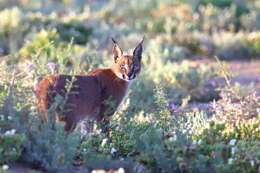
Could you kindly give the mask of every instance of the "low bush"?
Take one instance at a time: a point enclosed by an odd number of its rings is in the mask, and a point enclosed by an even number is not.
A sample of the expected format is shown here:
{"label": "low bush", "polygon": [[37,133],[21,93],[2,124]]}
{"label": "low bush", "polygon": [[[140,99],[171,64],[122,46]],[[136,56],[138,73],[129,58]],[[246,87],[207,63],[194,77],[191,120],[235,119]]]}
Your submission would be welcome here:
{"label": "low bush", "polygon": [[0,134],[0,164],[12,163],[16,161],[16,160],[20,158],[22,153],[23,147],[26,141],[26,136],[22,134],[15,134],[15,129],[11,129],[13,130],[6,131],[4,134]]}
{"label": "low bush", "polygon": [[[49,121],[47,123],[43,123],[35,106],[36,102],[32,91],[35,78],[42,74],[46,74],[51,72],[51,69],[46,69],[48,64],[37,64],[35,59],[34,67],[31,69],[24,68],[24,63],[20,63],[15,73],[9,73],[13,68],[6,64],[5,69],[1,69],[0,73],[6,75],[1,80],[1,86],[5,89],[0,92],[3,96],[1,102],[0,113],[4,115],[5,120],[2,127],[2,121],[0,121],[1,125],[0,131],[13,128],[17,130],[17,139],[7,138],[3,137],[4,141],[11,142],[17,141],[16,145],[9,145],[7,146],[12,148],[6,152],[15,159],[19,159],[36,167],[51,172],[62,172],[70,170],[74,162],[76,151],[80,141],[80,135],[76,132],[70,135],[65,132],[62,124],[59,124],[53,121]],[[57,62],[61,65],[65,66],[66,62],[65,63],[59,53],[56,57]],[[17,144],[21,148],[17,149],[17,154],[10,152]],[[51,47],[49,54],[52,55],[55,48]],[[53,111],[52,108],[48,116],[53,117]],[[66,70],[76,72],[76,69],[68,69]],[[41,60],[43,60],[45,56],[40,55]],[[19,143],[18,139],[22,140],[22,144]],[[36,51],[30,54],[38,54]],[[7,150],[9,148],[3,148]],[[48,119],[53,120],[53,118]],[[4,153],[7,157],[6,153]]]}
{"label": "low bush", "polygon": [[231,5],[232,1],[230,0],[202,0],[201,3],[204,4],[211,4],[221,7],[226,7]]}
{"label": "low bush", "polygon": [[19,48],[23,41],[23,36],[24,28],[21,26],[24,20],[24,15],[20,9],[16,7],[8,9],[4,9],[3,11],[0,11],[0,22],[1,20],[0,29],[0,55],[5,55],[9,53],[15,53]]}
{"label": "low bush", "polygon": [[[204,95],[201,93],[201,89],[205,81],[211,77],[216,76],[216,74],[213,67],[207,67],[203,65],[194,66],[188,62],[176,63],[163,63],[157,61],[157,65],[150,62],[151,63],[146,65],[147,68],[143,70],[141,76],[139,76],[139,80],[134,83],[131,88],[129,95],[130,99],[130,103],[136,111],[142,109],[146,112],[153,112],[154,104],[154,97],[147,97],[147,95],[153,95],[153,91],[156,85],[160,85],[164,87],[167,94],[167,100],[172,103],[181,104],[183,99],[190,98],[189,100],[203,100]],[[140,96],[144,99],[141,100],[137,100]]]}
{"label": "low bush", "polygon": [[[24,40],[39,32],[43,30],[51,30],[56,32],[60,40],[66,42],[71,42],[72,37],[74,39],[74,43],[83,45],[87,43],[89,38],[92,33],[92,29],[82,22],[80,20],[72,18],[68,20],[64,21],[63,19],[59,19],[56,14],[50,15],[45,15],[41,13],[26,13],[18,8],[13,8],[9,9],[6,9],[0,12],[1,14],[0,20],[3,21],[0,25],[0,36],[1,40],[0,45],[0,54],[15,53],[24,44]],[[44,43],[44,38],[41,38],[41,41],[38,42],[38,46]],[[48,37],[51,39],[56,39],[58,38],[53,38],[54,34],[53,33]],[[37,41],[34,42],[34,43],[37,48]],[[39,33],[36,37],[40,38]],[[23,55],[25,56],[29,54]]]}
{"label": "low bush", "polygon": [[87,27],[80,22],[79,21],[77,22],[75,21],[74,23],[73,21],[69,23],[61,23],[58,25],[57,26],[57,31],[59,34],[62,40],[69,42],[71,41],[71,38],[73,38],[74,42],[77,44],[83,44],[83,45],[87,43],[90,36],[92,32],[92,29]]}
{"label": "low bush", "polygon": [[251,52],[254,57],[259,58],[260,56],[260,32],[256,32],[249,34],[247,38],[244,41],[247,46]]}
{"label": "low bush", "polygon": [[75,133],[69,135],[64,132],[63,126],[50,122],[46,123],[42,123],[39,118],[34,117],[38,115],[32,115],[32,118],[28,117],[28,122],[26,122],[27,127],[25,127],[26,131],[25,133],[28,139],[24,146],[25,148],[22,156],[22,160],[26,162],[48,171],[55,172],[62,172],[70,170],[74,162],[76,152],[80,139],[79,135]]}
{"label": "low bush", "polygon": [[[49,55],[50,57],[51,48],[50,48],[52,44],[53,44],[57,45],[58,39],[59,38],[56,32],[54,31],[46,32],[48,31],[43,30],[42,31],[35,35],[35,36],[32,41],[28,42],[20,49],[19,53],[19,57],[20,57],[23,59],[31,59],[33,55],[34,56],[37,55],[38,52],[41,52],[38,50],[45,51],[48,57]],[[42,49],[44,50],[41,50]]]}
{"label": "low bush", "polygon": [[[238,172],[257,172],[259,165],[258,155],[259,145],[258,141],[260,137],[259,128],[258,129],[259,122],[256,118],[249,121],[231,126],[228,122],[222,123],[215,119],[209,123],[203,116],[196,114],[202,118],[189,117],[194,116],[186,112],[180,117],[171,117],[165,105],[166,101],[164,96],[160,96],[161,92],[157,90],[157,99],[158,111],[148,116],[151,118],[138,118],[138,114],[134,115],[130,121],[112,121],[111,131],[109,137],[100,135],[95,135],[82,143],[82,149],[86,160],[95,153],[100,157],[119,158],[131,158],[135,161],[144,164],[148,171],[155,172],[186,172],[232,172],[235,170]],[[243,153],[248,146],[248,154]],[[120,115],[122,120],[125,115]]]}
{"label": "low bush", "polygon": [[217,50],[216,54],[220,59],[225,60],[233,60],[237,59],[244,60],[252,58],[252,55],[250,49],[244,44],[240,42],[236,42],[226,45],[218,50]]}
{"label": "low bush", "polygon": [[[32,59],[36,61],[38,61],[40,56],[43,56],[48,57],[48,61],[50,61],[57,62],[57,61],[62,59],[68,63],[69,59],[72,55],[73,53],[76,57],[76,51],[79,55],[82,50],[80,47],[75,45],[71,43],[70,44],[66,44],[60,41],[60,37],[56,31],[49,31],[43,30],[38,33],[35,36],[31,41],[29,41],[20,49],[18,57],[22,59]],[[67,63],[65,62],[59,62],[62,64]],[[61,53],[65,53],[62,56]],[[73,38],[71,41],[73,42]]]}
{"label": "low bush", "polygon": [[[136,162],[142,163],[148,172],[185,172],[234,172],[257,172],[259,168],[259,140],[260,136],[259,125],[259,112],[257,104],[259,102],[254,95],[250,96],[250,101],[243,100],[247,98],[246,93],[239,92],[240,90],[231,85],[227,85],[229,89],[225,88],[222,92],[222,100],[213,103],[211,107],[213,114],[211,118],[204,112],[200,112],[196,111],[188,112],[184,110],[177,116],[172,116],[169,108],[167,99],[163,89],[159,87],[151,93],[155,96],[153,102],[154,103],[153,112],[149,114],[141,112],[135,112],[127,101],[123,104],[124,110],[118,112],[110,122],[110,133],[106,136],[97,134],[84,141],[81,146],[82,153],[84,153],[83,158],[87,161],[90,156],[98,155],[99,158],[105,157],[110,158],[132,159]],[[230,105],[235,106],[237,102],[244,110],[237,109],[234,111],[227,109]],[[249,152],[247,155],[245,149]],[[215,105],[222,105],[222,107]]]}

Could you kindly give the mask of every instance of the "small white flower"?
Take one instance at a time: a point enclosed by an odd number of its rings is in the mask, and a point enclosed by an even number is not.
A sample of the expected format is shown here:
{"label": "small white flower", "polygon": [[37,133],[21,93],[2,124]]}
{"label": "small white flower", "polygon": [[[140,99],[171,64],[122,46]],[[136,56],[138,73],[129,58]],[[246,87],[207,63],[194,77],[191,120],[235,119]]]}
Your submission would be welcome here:
{"label": "small white flower", "polygon": [[4,133],[5,136],[9,136],[10,135],[10,131],[9,130]]}
{"label": "small white flower", "polygon": [[17,130],[13,129],[10,131],[12,136],[13,135],[17,132],[15,131]]}
{"label": "small white flower", "polygon": [[31,111],[36,111],[38,109],[34,106],[32,106],[30,107]]}
{"label": "small white flower", "polygon": [[9,168],[9,166],[7,165],[3,165],[2,168],[4,170],[8,170]]}
{"label": "small white flower", "polygon": [[198,143],[199,146],[202,142],[201,138],[197,143]]}
{"label": "small white flower", "polygon": [[16,130],[14,129],[10,130],[8,130],[3,134],[6,136],[11,136],[15,134]]}
{"label": "small white flower", "polygon": [[96,132],[96,134],[101,134],[102,133],[102,129],[97,129]]}
{"label": "small white flower", "polygon": [[233,158],[229,158],[228,160],[228,164],[232,164],[233,162]]}
{"label": "small white flower", "polygon": [[250,164],[252,167],[255,166],[255,161],[254,160],[250,160]]}
{"label": "small white flower", "polygon": [[108,140],[108,138],[105,138],[102,140],[101,147],[104,147],[106,144]]}
{"label": "small white flower", "polygon": [[234,155],[237,149],[236,147],[232,147],[231,150],[231,154]]}
{"label": "small white flower", "polygon": [[119,168],[118,171],[118,173],[125,173],[125,172],[124,168]]}
{"label": "small white flower", "polygon": [[173,136],[176,135],[176,129],[173,129],[173,130],[169,132],[169,135]]}
{"label": "small white flower", "polygon": [[173,142],[177,140],[177,139],[176,135],[173,136],[168,139],[170,142]]}
{"label": "small white flower", "polygon": [[87,151],[85,147],[83,150],[83,152],[86,152]]}
{"label": "small white flower", "polygon": [[10,116],[7,117],[8,120],[12,120],[12,117]]}
{"label": "small white flower", "polygon": [[114,148],[111,149],[111,154],[113,154],[117,152],[118,151]]}
{"label": "small white flower", "polygon": [[229,145],[234,146],[236,143],[236,139],[232,139],[231,141],[230,139]]}
{"label": "small white flower", "polygon": [[197,145],[197,141],[192,141],[192,145],[195,146]]}
{"label": "small white flower", "polygon": [[0,116],[0,120],[3,121],[4,119],[4,115],[1,114]]}

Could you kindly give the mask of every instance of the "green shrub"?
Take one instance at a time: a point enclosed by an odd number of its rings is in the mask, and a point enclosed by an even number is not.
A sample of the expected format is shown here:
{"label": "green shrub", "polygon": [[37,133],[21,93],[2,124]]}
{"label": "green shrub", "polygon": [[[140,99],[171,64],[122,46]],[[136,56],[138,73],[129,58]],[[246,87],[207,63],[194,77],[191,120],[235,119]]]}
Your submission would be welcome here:
{"label": "green shrub", "polygon": [[[180,119],[173,120],[167,106],[167,102],[162,88],[158,87],[155,89],[156,110],[155,114],[145,115],[149,117],[145,117],[143,114],[133,113],[130,106],[124,111],[119,113],[119,115],[114,115],[119,118],[113,119],[110,123],[111,130],[108,137],[105,138],[100,135],[95,135],[85,140],[82,144],[82,150],[84,150],[85,148],[84,157],[86,161],[95,153],[96,157],[116,157],[131,158],[135,161],[143,164],[153,172],[170,172],[173,170],[180,171],[178,160],[175,152],[178,152],[183,149],[182,147],[189,144],[191,139],[185,135],[190,130],[182,131],[185,129],[191,129],[189,125],[186,126],[180,125],[185,122],[190,122],[186,120],[184,122]],[[173,129],[175,129],[176,139],[171,145],[166,137]],[[176,146],[178,149],[175,150]]]}
{"label": "green shrub", "polygon": [[186,48],[192,52],[194,54],[199,54],[201,52],[200,47],[201,46],[199,40],[196,38],[191,34],[186,33],[182,35],[175,34],[177,35],[173,38],[173,42],[178,45],[181,46],[185,47]]}
{"label": "green shrub", "polygon": [[258,19],[260,15],[260,13],[258,7],[252,9],[250,9],[248,13],[249,14],[243,15],[240,17],[241,28],[245,30],[250,32],[254,31],[258,31],[260,28],[260,23]]}
{"label": "green shrub", "polygon": [[[82,145],[86,152],[84,157],[88,159],[96,153],[99,157],[106,157],[110,158],[116,157],[131,158],[135,161],[144,164],[150,172],[183,172],[233,172],[234,169],[238,172],[256,172],[258,169],[259,146],[258,142],[260,135],[258,126],[260,122],[256,119],[251,119],[245,122],[238,122],[233,125],[228,122],[222,123],[215,119],[209,125],[207,116],[202,112],[187,112],[183,111],[179,117],[172,117],[170,110],[168,110],[166,97],[163,92],[162,88],[157,88],[153,93],[155,96],[154,101],[156,106],[152,114],[145,116],[135,112],[131,108],[131,104],[122,112],[119,111],[119,119],[115,119],[110,122],[111,129],[109,136],[95,135],[84,141]],[[245,150],[251,152],[245,155]],[[222,113],[223,118],[226,113]],[[115,153],[111,152],[115,148]]]}
{"label": "green shrub", "polygon": [[92,33],[92,28],[87,25],[84,20],[80,19],[82,18],[81,16],[73,17],[69,16],[66,20],[62,19],[59,18],[56,13],[53,13],[53,15],[46,15],[43,13],[30,13],[26,15],[26,23],[25,25],[28,31],[32,30],[33,29],[37,31],[44,30],[57,30],[58,35],[60,35],[60,38],[64,41],[70,42],[72,38],[73,38],[76,44],[84,44],[88,42],[88,39]]}
{"label": "green shrub", "polygon": [[19,56],[23,59],[31,59],[33,55],[37,55],[38,52],[42,51],[46,52],[47,55],[50,56],[51,48],[50,48],[52,43],[53,44],[57,45],[58,39],[59,38],[56,32],[54,31],[48,32],[44,30],[43,30],[37,34],[31,42],[27,42],[20,50],[19,52]]}
{"label": "green shrub", "polygon": [[[143,68],[141,74],[138,78],[138,80],[133,83],[130,89],[129,97],[130,99],[130,104],[132,105],[133,109],[138,110],[142,109],[147,113],[154,112],[154,106],[155,100],[153,91],[156,85],[160,85],[165,88],[167,94],[167,98],[168,102],[177,104],[181,104],[183,99],[190,98],[189,101],[199,100],[203,100],[205,97],[201,91],[203,87],[205,81],[216,75],[214,67],[207,67],[204,65],[193,66],[192,64],[187,61],[184,61],[180,63],[174,63],[168,62],[164,63],[163,60],[152,59],[156,57],[151,57],[151,60],[144,59],[145,68]],[[152,96],[147,98],[147,95]],[[141,100],[136,98],[140,98],[141,96]]]}
{"label": "green shrub", "polygon": [[62,40],[69,42],[70,42],[73,37],[73,39],[74,43],[79,44],[85,44],[87,43],[89,38],[92,33],[92,29],[82,24],[82,21],[71,21],[73,22],[66,23],[62,23],[58,24],[56,28],[57,28],[57,32],[58,32]]}
{"label": "green shrub", "polygon": [[[79,144],[80,138],[77,132],[73,134],[69,135],[64,132],[63,124],[57,124],[51,120],[46,123],[43,123],[40,118],[41,115],[37,113],[35,105],[35,98],[32,91],[34,78],[38,77],[39,74],[46,74],[51,72],[46,69],[46,64],[41,64],[36,60],[33,62],[38,62],[39,64],[35,63],[33,69],[25,69],[23,62],[18,64],[22,66],[15,66],[21,71],[11,74],[8,72],[12,71],[13,66],[9,66],[5,69],[1,69],[0,73],[5,75],[1,80],[1,85],[6,88],[3,92],[3,101],[1,101],[0,113],[5,115],[3,117],[12,117],[12,119],[4,122],[3,127],[1,122],[1,129],[12,128],[17,129],[17,134],[22,134],[27,139],[24,142],[22,147],[23,151],[20,158],[22,161],[38,167],[47,171],[55,172],[66,171],[70,170],[74,161],[77,148]],[[65,66],[66,62],[60,54],[64,52],[68,57],[72,50],[68,48],[61,52],[52,52],[58,49],[51,45],[48,50],[50,55],[57,53],[55,59],[56,57],[57,64]],[[48,62],[47,57],[46,59],[47,49],[44,56],[40,54],[40,60]],[[77,72],[76,66],[72,69],[66,69],[69,71]],[[52,111],[50,111],[50,117],[54,117]],[[33,52],[31,57],[35,58]],[[7,153],[12,154],[12,151]],[[35,52],[36,55],[39,52]]]}
{"label": "green shrub", "polygon": [[21,10],[17,8],[13,8],[11,9],[6,9],[0,12],[0,18],[1,22],[0,27],[0,36],[9,35],[12,30],[15,30],[19,28],[21,23],[22,23],[22,18],[23,16]]}
{"label": "green shrub", "polygon": [[[28,140],[25,145],[25,150],[21,158],[26,162],[44,169],[48,171],[56,172],[59,171],[66,171],[71,168],[74,161],[75,156],[78,144],[80,139],[76,132],[68,136],[64,130],[63,126],[50,122],[42,124],[39,118],[33,117],[28,117],[29,119],[26,125],[26,136],[28,136]],[[36,114],[32,116],[37,116]]]}
{"label": "green shrub", "polygon": [[259,57],[260,55],[260,32],[257,32],[249,34],[247,38],[246,38],[244,42],[245,42],[245,43],[251,51],[253,56],[255,57]]}
{"label": "green shrub", "polygon": [[201,3],[204,4],[211,4],[221,7],[226,7],[231,5],[232,1],[233,0],[202,0]]}
{"label": "green shrub", "polygon": [[225,87],[221,89],[221,95],[222,99],[217,102],[213,102],[212,107],[216,118],[222,121],[227,122],[231,125],[236,123],[239,122],[243,122],[259,116],[259,109],[260,104],[259,100],[260,98],[256,96],[256,92],[255,89],[249,86],[244,86],[236,83],[234,84],[231,83],[231,75],[229,71],[225,68],[225,64],[224,64],[219,61],[218,62],[218,63],[220,67],[220,71],[225,79],[226,85]]}
{"label": "green shrub", "polygon": [[[57,61],[62,58],[65,60],[62,60],[67,62],[60,62],[61,64],[64,63],[68,62],[72,55],[77,53],[80,54],[82,50],[79,46],[72,44],[73,40],[74,39],[72,39],[70,44],[66,44],[60,41],[60,37],[56,31],[48,31],[42,30],[41,32],[37,33],[33,39],[25,44],[20,50],[18,56],[22,59],[31,59],[38,60],[40,55],[41,56],[47,56],[49,62],[50,61]],[[61,53],[65,53],[62,56]]]}
{"label": "green shrub", "polygon": [[13,130],[9,130],[11,131],[6,131],[5,134],[1,134],[0,137],[0,164],[16,162],[15,161],[20,158],[23,148],[23,146],[26,142],[26,136],[23,134],[13,134]]}
{"label": "green shrub", "polygon": [[[76,44],[86,44],[89,38],[92,33],[92,29],[86,25],[83,21],[73,18],[69,20],[65,21],[58,18],[57,15],[46,15],[42,13],[38,12],[32,13],[27,13],[23,11],[16,7],[11,9],[6,9],[0,12],[1,14],[0,20],[2,21],[0,25],[0,36],[1,40],[0,44],[1,54],[15,53],[23,44],[24,40],[28,38],[33,36],[34,34],[43,30],[57,30],[57,34],[59,35],[59,39],[66,42],[70,42],[73,38]],[[43,44],[44,40],[43,41],[37,44]],[[50,37],[54,36],[52,34]],[[27,54],[23,55],[26,56]]]}
{"label": "green shrub", "polygon": [[184,59],[189,58],[190,54],[189,49],[188,51],[186,50],[190,48],[189,47],[185,47],[186,45],[185,43],[181,44],[178,44],[179,42],[172,41],[170,42],[163,39],[157,38],[150,41],[147,46],[147,50],[149,50],[149,52],[147,52],[147,56],[151,58],[152,60],[155,59],[154,61],[156,61],[157,58],[159,62],[160,61],[165,62],[169,61],[172,62],[176,61],[180,61]]}
{"label": "green shrub", "polygon": [[21,26],[24,21],[24,15],[19,8],[15,7],[14,8],[8,9],[6,9],[2,11],[0,11],[0,22],[1,20],[0,27],[0,55],[4,55],[10,53],[15,53],[18,49],[23,40],[23,34],[24,28]]}
{"label": "green shrub", "polygon": [[216,51],[216,54],[220,59],[225,60],[232,60],[237,59],[246,60],[252,58],[252,55],[250,49],[244,44],[240,42],[236,42],[228,44],[227,44],[223,46],[223,47]]}
{"label": "green shrub", "polygon": [[[221,171],[229,172],[233,172],[234,168],[238,172],[246,172],[247,168],[251,172],[257,171],[258,163],[257,158],[259,154],[257,151],[259,147],[258,141],[260,137],[259,128],[258,130],[259,121],[254,122],[255,120],[246,123],[242,125],[238,125],[234,127],[230,127],[228,123],[222,124],[217,124],[213,122],[211,123],[209,128],[205,129],[202,134],[198,137],[199,141],[198,152],[208,156],[209,158],[213,156],[211,162],[213,165],[216,172]],[[241,153],[245,150],[245,146],[247,146],[248,151],[252,151],[249,154]],[[251,164],[252,160],[254,161],[254,165]]]}
{"label": "green shrub", "polygon": [[[20,100],[13,99],[13,101],[9,103],[7,107],[1,107],[0,111],[8,113],[7,117],[12,116],[12,121],[10,121],[9,126],[17,128],[17,135],[11,136],[1,136],[0,140],[2,143],[0,148],[3,153],[4,161],[13,161],[19,158],[23,161],[48,171],[54,172],[68,170],[72,166],[76,152],[78,144],[80,139],[78,134],[76,133],[69,135],[65,133],[63,126],[52,121],[48,121],[48,123],[43,123],[40,118],[40,114],[39,116],[32,107],[31,110],[28,110],[29,106],[25,104],[30,104],[28,100],[27,103],[21,103],[19,104],[15,102],[20,102]],[[9,95],[8,98],[11,98],[21,94],[17,88],[14,88],[13,95]],[[31,97],[27,98],[26,97],[22,99],[26,102],[26,99],[32,99]],[[18,153],[14,153],[15,150]],[[3,160],[1,157],[1,161]]]}

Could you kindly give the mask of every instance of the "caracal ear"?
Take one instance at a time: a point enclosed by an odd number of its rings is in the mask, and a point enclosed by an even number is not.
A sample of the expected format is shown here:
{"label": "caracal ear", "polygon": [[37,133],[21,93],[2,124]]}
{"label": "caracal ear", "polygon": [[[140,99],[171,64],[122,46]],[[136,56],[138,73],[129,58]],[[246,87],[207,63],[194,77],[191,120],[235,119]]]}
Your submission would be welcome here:
{"label": "caracal ear", "polygon": [[142,57],[143,46],[142,45],[144,40],[144,36],[141,42],[140,42],[134,50],[133,55],[134,59],[139,60],[140,61]]}
{"label": "caracal ear", "polygon": [[123,55],[123,51],[122,50],[114,39],[112,37],[112,40],[114,44],[112,50],[113,55],[114,59],[114,62],[117,63],[118,58],[119,58]]}

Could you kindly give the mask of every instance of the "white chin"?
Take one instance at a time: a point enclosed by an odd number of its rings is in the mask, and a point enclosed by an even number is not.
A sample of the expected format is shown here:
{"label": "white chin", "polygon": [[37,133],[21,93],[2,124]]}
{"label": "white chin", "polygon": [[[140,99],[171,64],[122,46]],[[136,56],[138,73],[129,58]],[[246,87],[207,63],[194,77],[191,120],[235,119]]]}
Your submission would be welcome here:
{"label": "white chin", "polygon": [[133,80],[134,79],[128,80],[130,79],[126,79],[120,78],[123,80],[129,82]]}
{"label": "white chin", "polygon": [[127,82],[130,82],[134,80],[136,78],[130,79],[126,79],[124,78],[120,75],[116,75],[117,77]]}
{"label": "white chin", "polygon": [[122,77],[118,77],[121,79],[127,82],[130,82],[134,80],[135,79],[125,79]]}

